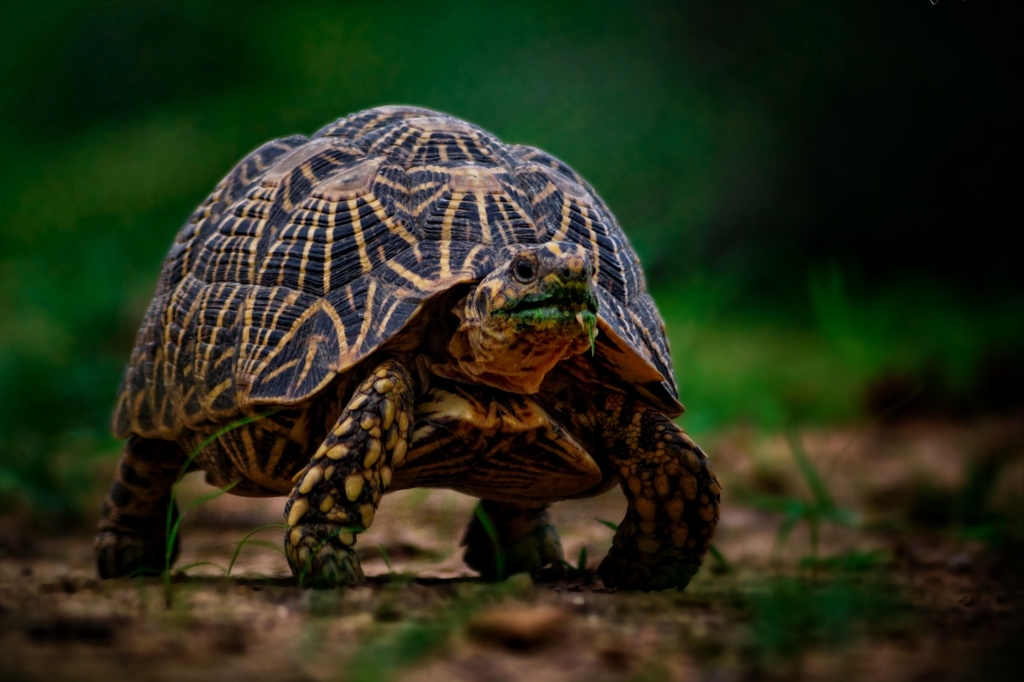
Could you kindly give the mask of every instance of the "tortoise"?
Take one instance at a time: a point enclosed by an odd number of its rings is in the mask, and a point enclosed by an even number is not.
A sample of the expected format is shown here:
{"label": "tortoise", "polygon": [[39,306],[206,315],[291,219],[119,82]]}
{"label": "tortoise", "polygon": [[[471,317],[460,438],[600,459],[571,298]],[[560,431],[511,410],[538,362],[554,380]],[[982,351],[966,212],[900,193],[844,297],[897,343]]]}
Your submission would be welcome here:
{"label": "tortoise", "polygon": [[103,579],[164,570],[167,516],[177,513],[171,489],[181,470],[204,470],[208,483],[245,496],[287,496],[284,548],[293,573],[319,586],[351,585],[365,579],[353,546],[358,532],[370,527],[384,492],[421,487],[451,488],[482,500],[464,535],[465,563],[490,580],[564,564],[560,540],[546,509],[554,501],[594,496],[620,484],[629,506],[598,573],[606,586],[624,589],[683,589],[699,568],[718,522],[721,487],[705,455],[672,420],[682,413],[663,323],[648,292],[640,262],[609,209],[586,182],[564,163],[533,147],[504,144],[480,128],[448,115],[416,107],[386,106],[349,115],[307,137],[297,135],[274,140],[249,153],[219,184],[178,233],[170,250],[125,372],[113,417],[113,432],[127,442],[102,512],[96,543],[98,570]]}

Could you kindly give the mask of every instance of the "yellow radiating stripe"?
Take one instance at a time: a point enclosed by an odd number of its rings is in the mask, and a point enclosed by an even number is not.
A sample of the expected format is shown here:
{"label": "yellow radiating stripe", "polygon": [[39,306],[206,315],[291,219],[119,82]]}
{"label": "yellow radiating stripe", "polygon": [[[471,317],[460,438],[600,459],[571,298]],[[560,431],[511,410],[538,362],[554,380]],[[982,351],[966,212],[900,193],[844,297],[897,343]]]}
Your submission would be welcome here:
{"label": "yellow radiating stripe", "polygon": [[392,232],[396,233],[409,244],[414,246],[418,244],[418,241],[400,222],[393,219],[387,213],[380,201],[374,196],[369,205],[374,212],[381,221]]}
{"label": "yellow radiating stripe", "polygon": [[204,397],[200,404],[206,411],[210,411],[213,403],[224,391],[231,387],[233,380],[229,378],[224,380],[208,393]]}
{"label": "yellow radiating stripe", "polygon": [[[300,291],[303,289],[306,273],[306,269],[310,251],[313,245],[314,240],[311,235],[307,233],[306,238],[306,242],[303,248],[302,259],[301,257],[297,287]],[[281,272],[279,276],[279,280],[283,280],[283,275],[286,268],[282,267]],[[327,272],[325,269],[325,278],[329,279],[327,276]],[[317,229],[311,227],[311,231]]]}
{"label": "yellow radiating stripe", "polygon": [[424,278],[417,274],[407,269],[396,261],[386,261],[386,266],[400,276],[412,283],[420,290],[427,290],[432,286],[433,282]]}
{"label": "yellow radiating stripe", "polygon": [[423,210],[442,197],[448,189],[447,185],[442,184],[432,195],[412,209],[411,214],[418,217]]}
{"label": "yellow radiating stripe", "polygon": [[232,358],[235,354],[235,349],[236,348],[232,347],[220,355],[214,363],[212,369],[216,370],[215,369],[220,366],[223,362]]}
{"label": "yellow radiating stripe", "polygon": [[[362,230],[361,219],[357,207],[357,200],[351,199],[347,201],[352,218],[351,223],[358,250],[361,267],[363,274],[370,272],[371,266],[366,249],[365,239]],[[325,269],[325,279],[327,276],[327,272]]]}
{"label": "yellow radiating stripe", "polygon": [[370,130],[377,126],[377,124],[387,119],[387,115],[383,113],[379,113],[362,126],[354,137],[358,137],[363,135]]}
{"label": "yellow radiating stripe", "polygon": [[379,320],[378,327],[382,332],[387,329],[387,325],[390,319],[401,300],[396,298],[388,309],[383,317]]}
{"label": "yellow radiating stripe", "polygon": [[499,195],[492,195],[496,205],[502,217],[501,221],[497,225],[498,230],[501,235],[502,243],[507,244],[513,242],[513,229],[511,225],[513,221],[506,210],[504,201],[506,194],[504,193]]}
{"label": "yellow radiating stripe", "polygon": [[267,467],[263,470],[266,475],[271,476],[276,468],[278,463],[283,455],[288,443],[287,439],[278,436],[275,441],[268,459]]}
{"label": "yellow radiating stripe", "polygon": [[332,246],[334,241],[335,231],[337,224],[337,211],[329,216],[329,227],[326,228],[324,250],[324,258],[322,282],[322,295],[326,295],[330,290],[331,286],[332,250]]}
{"label": "yellow radiating stripe", "polygon": [[561,219],[558,230],[552,239],[556,241],[565,239],[571,224],[570,205],[570,198],[563,196],[561,212]]}
{"label": "yellow radiating stripe", "polygon": [[432,179],[421,183],[411,188],[408,194],[413,194],[417,192],[423,191],[431,188],[439,186],[436,179]]}
{"label": "yellow radiating stripe", "polygon": [[493,240],[491,230],[486,213],[485,196],[482,192],[474,192],[473,195],[475,204],[477,209],[481,232],[481,241],[485,244],[492,244]]}
{"label": "yellow radiating stripe", "polygon": [[[399,148],[407,138],[416,132],[414,129],[408,127],[405,131],[391,142],[390,145],[393,148]],[[380,137],[370,148],[370,152],[375,151],[386,142],[386,137]]]}
{"label": "yellow radiating stripe", "polygon": [[450,248],[452,236],[452,225],[458,206],[465,195],[461,192],[452,192],[449,198],[449,202],[443,218],[440,242],[440,276],[442,280],[451,276],[450,263]]}
{"label": "yellow radiating stripe", "polygon": [[548,183],[543,190],[531,199],[531,205],[536,206],[552,195],[557,189],[556,185],[549,179]]}
{"label": "yellow radiating stripe", "polygon": [[600,257],[600,247],[596,238],[596,232],[593,228],[593,222],[588,213],[584,208],[577,206],[578,211],[584,219],[584,224],[587,230],[589,240],[591,245],[593,266],[595,277],[599,274],[601,266]]}
{"label": "yellow radiating stripe", "polygon": [[377,286],[375,280],[370,279],[367,290],[363,319],[359,333],[355,342],[352,347],[354,353],[358,353],[360,350],[368,332],[369,327],[373,317],[374,298]]}
{"label": "yellow radiating stripe", "polygon": [[415,144],[410,152],[410,159],[415,157],[422,147],[431,140],[432,133],[428,131],[415,131],[420,133]]}
{"label": "yellow radiating stripe", "polygon": [[384,175],[380,174],[378,169],[378,175],[375,176],[374,183],[383,185],[400,192],[404,194],[410,193],[410,189],[404,185]]}
{"label": "yellow radiating stripe", "polygon": [[[296,359],[288,362],[279,367],[262,379],[262,381],[268,381],[276,377],[298,365],[299,361],[300,360]],[[301,379],[304,378],[304,373],[303,375],[297,383],[301,383]]]}
{"label": "yellow radiating stripe", "polygon": [[[467,146],[466,145],[462,135],[454,134],[453,136],[456,144],[469,160],[472,162],[472,156]],[[478,137],[474,134],[470,136],[474,142],[476,147],[481,147]]]}
{"label": "yellow radiating stripe", "polygon": [[463,261],[461,269],[462,271],[466,271],[468,269],[472,269],[472,265],[477,255],[486,248],[484,245],[478,244],[472,248]]}
{"label": "yellow radiating stripe", "polygon": [[279,320],[280,317],[287,308],[295,303],[295,301],[301,296],[300,292],[291,289],[288,294],[282,302],[274,316],[269,326],[270,329],[277,329]]}
{"label": "yellow radiating stripe", "polygon": [[314,338],[309,341],[307,348],[307,351],[302,370],[298,378],[293,385],[296,386],[300,386],[305,380],[309,372],[312,368],[316,355],[318,343],[316,339]]}
{"label": "yellow radiating stripe", "polygon": [[320,309],[331,319],[334,326],[335,333],[338,343],[340,356],[343,357],[348,353],[348,345],[346,337],[344,325],[333,305],[325,301],[321,301]]}
{"label": "yellow radiating stripe", "polygon": [[256,296],[256,290],[254,287],[246,299],[244,307],[244,322],[242,330],[242,347],[244,352],[244,356],[248,358],[248,352],[247,348],[250,344],[250,333],[253,328],[252,310],[253,306],[253,301]]}
{"label": "yellow radiating stripe", "polygon": [[252,439],[251,428],[256,428],[254,427],[247,426],[240,429],[241,439],[245,449],[246,462],[249,470],[256,470],[256,450],[255,445]]}

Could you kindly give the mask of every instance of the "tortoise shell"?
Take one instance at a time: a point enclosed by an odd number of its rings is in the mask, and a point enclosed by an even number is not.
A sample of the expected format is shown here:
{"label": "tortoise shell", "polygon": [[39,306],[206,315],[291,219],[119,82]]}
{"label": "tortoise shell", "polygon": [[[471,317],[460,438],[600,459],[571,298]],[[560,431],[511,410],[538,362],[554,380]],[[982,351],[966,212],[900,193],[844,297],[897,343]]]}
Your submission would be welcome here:
{"label": "tortoise shell", "polygon": [[338,376],[402,331],[433,297],[486,276],[500,261],[506,246],[560,240],[582,245],[592,254],[599,306],[597,363],[611,380],[628,384],[669,416],[681,414],[663,323],[647,291],[640,263],[611,212],[590,186],[564,163],[533,147],[504,144],[483,130],[453,117],[421,108],[389,106],[356,113],[323,128],[311,138],[292,136],[266,143],[240,162],[180,230],[165,262],[122,383],[113,426],[116,435],[173,439],[184,429],[225,421],[259,406],[288,406],[308,401]]}

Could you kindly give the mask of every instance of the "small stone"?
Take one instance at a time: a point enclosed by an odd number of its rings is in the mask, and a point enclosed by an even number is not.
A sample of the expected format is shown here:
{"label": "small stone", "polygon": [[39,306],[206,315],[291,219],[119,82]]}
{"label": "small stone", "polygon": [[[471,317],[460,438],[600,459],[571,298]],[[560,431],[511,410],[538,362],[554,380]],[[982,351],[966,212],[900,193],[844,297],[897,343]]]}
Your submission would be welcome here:
{"label": "small stone", "polygon": [[504,646],[513,649],[526,649],[554,643],[571,617],[565,610],[551,606],[536,606],[530,607],[498,606],[474,615],[467,624],[468,633],[475,638]]}
{"label": "small stone", "polygon": [[969,573],[973,570],[974,564],[972,557],[966,552],[961,552],[951,556],[947,562],[948,569],[954,573],[963,574]]}

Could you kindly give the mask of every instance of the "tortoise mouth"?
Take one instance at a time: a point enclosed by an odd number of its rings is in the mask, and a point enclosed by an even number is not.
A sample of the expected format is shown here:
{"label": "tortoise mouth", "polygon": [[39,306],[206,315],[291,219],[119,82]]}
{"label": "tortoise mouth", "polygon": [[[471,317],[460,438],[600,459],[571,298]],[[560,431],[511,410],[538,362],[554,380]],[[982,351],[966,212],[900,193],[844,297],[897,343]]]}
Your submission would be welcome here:
{"label": "tortoise mouth", "polygon": [[544,317],[566,317],[574,319],[581,313],[596,315],[599,306],[590,286],[570,284],[550,287],[544,291],[528,294],[507,304],[494,312],[501,315],[534,317],[539,313],[545,313]]}

